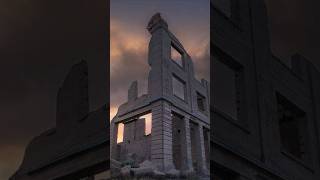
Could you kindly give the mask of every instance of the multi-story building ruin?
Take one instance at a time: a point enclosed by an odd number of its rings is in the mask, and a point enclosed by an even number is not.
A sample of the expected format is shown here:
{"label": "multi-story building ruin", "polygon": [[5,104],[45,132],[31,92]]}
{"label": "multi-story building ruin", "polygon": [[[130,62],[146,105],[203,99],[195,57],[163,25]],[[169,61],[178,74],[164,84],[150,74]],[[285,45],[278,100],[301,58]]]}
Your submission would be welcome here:
{"label": "multi-story building ruin", "polygon": [[[154,173],[177,175],[192,173],[208,175],[210,166],[209,157],[210,116],[209,112],[209,83],[205,80],[198,81],[195,77],[193,63],[191,58],[177,38],[170,31],[167,23],[158,13],[151,18],[147,28],[152,36],[149,45],[148,62],[151,68],[148,79],[148,89],[147,94],[138,97],[138,88],[136,81],[132,83],[128,91],[128,101],[120,106],[116,115],[111,122],[111,158],[118,162],[127,162],[130,158],[132,161],[131,168],[137,167],[139,169],[146,161],[150,162],[147,167],[154,167]],[[145,133],[146,122],[152,125],[151,133]],[[123,139],[119,139],[118,132],[123,127]]]}
{"label": "multi-story building ruin", "polygon": [[211,0],[211,56],[213,60],[211,71],[213,75],[211,81],[213,92],[213,98],[211,112],[212,119],[211,142],[211,165],[213,172],[213,179],[220,180],[314,180],[320,179],[320,148],[319,144],[320,114],[320,73],[308,60],[297,54],[292,57],[291,65],[284,64],[282,60],[274,56],[270,50],[267,11],[263,0]]}

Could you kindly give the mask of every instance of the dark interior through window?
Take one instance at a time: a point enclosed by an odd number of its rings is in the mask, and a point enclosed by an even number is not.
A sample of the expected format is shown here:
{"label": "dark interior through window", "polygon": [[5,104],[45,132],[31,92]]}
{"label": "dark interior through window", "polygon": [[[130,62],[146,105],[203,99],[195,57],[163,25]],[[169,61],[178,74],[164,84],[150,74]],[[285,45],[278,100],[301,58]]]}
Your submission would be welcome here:
{"label": "dark interior through window", "polygon": [[219,57],[214,56],[213,59],[213,103],[215,108],[231,117],[236,120],[238,119],[239,115],[240,106],[241,84],[240,80],[241,72],[242,71],[237,68],[222,60],[224,59]]}
{"label": "dark interior through window", "polygon": [[204,112],[206,111],[206,100],[204,96],[197,92],[197,102],[199,111]]}
{"label": "dark interior through window", "polygon": [[283,149],[289,153],[295,156],[295,157],[302,158],[304,154],[304,133],[305,113],[281,95],[277,94],[278,110],[279,127],[281,144]]}

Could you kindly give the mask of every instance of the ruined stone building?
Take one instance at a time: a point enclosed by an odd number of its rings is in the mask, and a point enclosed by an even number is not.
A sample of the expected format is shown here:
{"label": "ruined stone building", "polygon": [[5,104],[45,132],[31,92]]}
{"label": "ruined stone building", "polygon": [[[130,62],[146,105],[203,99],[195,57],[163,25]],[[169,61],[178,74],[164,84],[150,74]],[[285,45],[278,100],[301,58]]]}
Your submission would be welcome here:
{"label": "ruined stone building", "polygon": [[23,161],[19,168],[9,180],[58,180],[62,179],[83,180],[98,180],[107,179],[106,173],[109,168],[109,137],[107,132],[109,132],[108,113],[106,105],[97,110],[89,113],[88,80],[88,67],[86,62],[83,61],[78,64],[74,65],[64,81],[62,86],[59,90],[57,98],[56,127],[48,130],[33,139],[26,148]]}
{"label": "ruined stone building", "polygon": [[270,49],[267,12],[266,7],[263,0],[211,0],[211,55],[213,63],[211,83],[213,90],[211,112],[211,167],[214,175],[210,175],[216,180],[320,180],[320,148],[319,144],[320,116],[320,73],[311,63],[299,54],[294,55],[289,66],[273,55]]}
{"label": "ruined stone building", "polygon": [[[148,63],[151,69],[149,72],[148,83],[148,90],[147,94],[138,97],[138,89],[137,82],[133,82],[128,91],[128,101],[120,106],[116,115],[111,123],[111,158],[116,161],[121,162],[126,162],[130,157],[134,162],[138,168],[140,164],[146,161],[151,161],[156,171],[165,174],[180,174],[196,172],[198,174],[209,174],[209,135],[210,126],[209,117],[209,83],[205,80],[198,81],[195,77],[193,63],[191,58],[177,38],[171,33],[165,20],[158,13],[151,18],[147,28],[151,35],[149,46]],[[151,123],[152,127],[151,132],[145,133],[146,123]],[[118,135],[118,131],[123,127],[123,139]]]}

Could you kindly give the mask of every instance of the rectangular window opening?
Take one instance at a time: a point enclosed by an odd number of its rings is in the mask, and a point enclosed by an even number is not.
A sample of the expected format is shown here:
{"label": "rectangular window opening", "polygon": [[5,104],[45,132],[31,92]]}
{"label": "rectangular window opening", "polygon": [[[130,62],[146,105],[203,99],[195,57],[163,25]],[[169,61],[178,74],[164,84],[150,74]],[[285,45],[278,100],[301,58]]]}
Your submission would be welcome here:
{"label": "rectangular window opening", "polygon": [[117,144],[122,143],[123,142],[124,132],[124,124],[123,123],[119,123],[118,126],[117,140]]}
{"label": "rectangular window opening", "polygon": [[241,100],[242,92],[242,70],[239,65],[234,62],[230,60],[225,60],[215,56],[213,60],[214,65],[213,72],[213,82],[214,86],[213,91],[214,91],[213,95],[214,101],[213,103],[215,108],[220,111],[232,118],[232,119],[237,120],[239,119],[240,113]]}
{"label": "rectangular window opening", "polygon": [[284,150],[294,156],[301,159],[304,155],[304,148],[305,141],[304,143],[305,137],[304,138],[305,131],[304,131],[306,116],[305,118],[305,113],[288,100],[279,94],[277,94],[277,102],[279,127],[280,139],[281,145]]}
{"label": "rectangular window opening", "polygon": [[152,130],[152,113],[149,113],[140,117],[141,119],[145,119],[145,135],[147,136],[151,134]]}
{"label": "rectangular window opening", "polygon": [[171,59],[181,67],[183,67],[183,64],[182,53],[181,53],[176,49],[178,48],[175,48],[172,44],[171,47]]}
{"label": "rectangular window opening", "polygon": [[198,110],[201,112],[206,112],[206,98],[204,96],[197,92],[197,100]]}
{"label": "rectangular window opening", "polygon": [[181,80],[174,76],[172,76],[172,82],[173,90],[173,94],[183,100],[185,100],[185,92],[186,94],[185,90],[186,91],[185,87],[185,83]]}

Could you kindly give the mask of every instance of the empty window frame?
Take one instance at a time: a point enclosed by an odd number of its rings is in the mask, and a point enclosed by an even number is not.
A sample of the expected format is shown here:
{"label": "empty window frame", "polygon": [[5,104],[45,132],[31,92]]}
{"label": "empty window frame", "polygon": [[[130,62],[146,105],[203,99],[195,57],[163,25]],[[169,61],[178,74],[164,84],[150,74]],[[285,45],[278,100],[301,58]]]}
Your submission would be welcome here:
{"label": "empty window frame", "polygon": [[244,106],[244,103],[241,103],[242,98],[243,94],[243,72],[241,66],[235,62],[230,60],[226,56],[225,58],[220,56],[213,56],[213,104],[216,109],[222,112],[230,117],[235,120],[238,120],[240,116],[240,106]]}
{"label": "empty window frame", "polygon": [[145,119],[145,134],[146,136],[151,134],[152,128],[152,113],[147,113],[149,114],[146,114],[140,117],[141,119]]}
{"label": "empty window frame", "polygon": [[300,109],[288,100],[283,96],[277,93],[277,111],[279,127],[280,139],[281,145],[284,150],[294,156],[298,158],[303,158],[305,154],[306,134],[305,127],[306,129],[306,114]]}
{"label": "empty window frame", "polygon": [[183,57],[181,52],[172,44],[171,47],[171,59],[177,64],[181,67],[183,67]]}
{"label": "empty window frame", "polygon": [[198,92],[196,92],[197,99],[197,103],[198,109],[199,111],[204,113],[205,111],[206,113],[206,107],[207,109],[206,104],[206,100],[205,96],[204,96]]}
{"label": "empty window frame", "polygon": [[185,96],[186,92],[185,82],[180,79],[177,77],[173,75],[172,78],[173,96],[174,95],[179,98],[183,100],[185,100]]}

